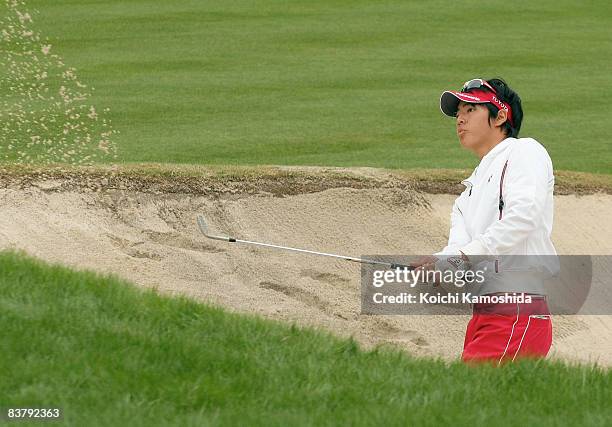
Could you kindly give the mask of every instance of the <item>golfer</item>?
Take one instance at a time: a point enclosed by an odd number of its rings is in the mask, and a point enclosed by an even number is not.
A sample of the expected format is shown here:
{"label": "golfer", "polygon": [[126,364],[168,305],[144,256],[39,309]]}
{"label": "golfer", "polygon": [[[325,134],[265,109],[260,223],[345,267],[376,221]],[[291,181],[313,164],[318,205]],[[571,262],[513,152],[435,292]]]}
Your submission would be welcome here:
{"label": "golfer", "polygon": [[457,135],[462,146],[475,154],[480,161],[470,177],[463,181],[465,189],[455,201],[451,213],[451,227],[447,246],[438,253],[418,260],[412,265],[425,270],[453,271],[481,268],[487,268],[486,280],[474,288],[478,296],[510,296],[518,302],[522,295],[524,302],[474,303],[472,317],[467,327],[462,357],[463,361],[490,361],[499,364],[523,357],[546,357],[552,342],[552,324],[543,285],[544,278],[557,273],[556,252],[551,240],[553,221],[553,195],[554,179],[552,162],[545,148],[533,138],[518,138],[523,116],[520,96],[501,79],[473,79],[465,83],[460,91],[444,91],[440,100],[440,108],[445,115],[455,118]]}

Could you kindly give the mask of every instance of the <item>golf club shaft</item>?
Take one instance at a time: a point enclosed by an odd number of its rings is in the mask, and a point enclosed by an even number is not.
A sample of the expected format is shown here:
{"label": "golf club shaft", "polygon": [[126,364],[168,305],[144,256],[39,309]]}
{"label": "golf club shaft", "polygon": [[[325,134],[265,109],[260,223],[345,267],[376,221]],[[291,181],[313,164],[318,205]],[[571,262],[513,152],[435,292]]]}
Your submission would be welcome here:
{"label": "golf club shaft", "polygon": [[338,258],[354,262],[378,265],[383,265],[393,269],[398,268],[403,268],[411,270],[415,268],[410,266],[392,263],[361,258],[328,253],[279,245],[239,239],[227,236],[217,236],[208,234],[208,230],[205,222],[202,216],[198,216],[197,220],[200,230],[206,237],[217,240],[226,241],[232,243],[240,243],[266,247],[302,253]]}

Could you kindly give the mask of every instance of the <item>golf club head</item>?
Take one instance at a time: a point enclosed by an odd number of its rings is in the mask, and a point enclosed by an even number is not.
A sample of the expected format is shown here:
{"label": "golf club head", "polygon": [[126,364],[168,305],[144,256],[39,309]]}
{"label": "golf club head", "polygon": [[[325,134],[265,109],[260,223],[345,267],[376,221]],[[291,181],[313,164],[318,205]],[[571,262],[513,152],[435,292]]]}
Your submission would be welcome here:
{"label": "golf club head", "polygon": [[207,225],[203,216],[202,215],[198,215],[197,218],[197,222],[200,229],[200,230],[204,235],[209,236],[208,226]]}
{"label": "golf club head", "polygon": [[236,240],[235,239],[230,237],[222,236],[211,235],[208,228],[207,224],[203,216],[198,214],[197,218],[197,222],[200,230],[202,234],[206,236],[208,238],[218,240],[231,242],[235,242]]}

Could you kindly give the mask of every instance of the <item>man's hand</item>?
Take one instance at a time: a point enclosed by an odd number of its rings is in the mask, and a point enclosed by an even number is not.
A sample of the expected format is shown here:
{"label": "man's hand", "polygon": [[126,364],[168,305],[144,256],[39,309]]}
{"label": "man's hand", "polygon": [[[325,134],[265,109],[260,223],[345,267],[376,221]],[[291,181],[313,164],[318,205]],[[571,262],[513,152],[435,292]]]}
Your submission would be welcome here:
{"label": "man's hand", "polygon": [[437,258],[439,258],[435,263],[435,269],[443,273],[447,271],[454,271],[452,272],[470,270],[471,266],[468,257],[461,253],[458,255],[442,255]]}
{"label": "man's hand", "polygon": [[[438,271],[443,274],[447,271],[452,271],[453,273],[457,271],[463,271],[471,269],[471,264],[467,256],[460,252],[459,254],[453,255],[423,256],[410,263],[417,271],[422,270],[425,272],[430,271]],[[441,285],[440,281],[436,279],[432,284],[435,286]]]}
{"label": "man's hand", "polygon": [[413,267],[417,270],[429,270],[433,269],[435,264],[438,260],[439,259],[435,256],[432,255],[428,256],[422,256],[415,261],[411,262],[409,265]]}
{"label": "man's hand", "polygon": [[459,251],[459,254],[454,255],[422,256],[415,261],[411,262],[409,265],[413,267],[417,270],[436,270],[444,272],[450,270],[456,271],[459,270],[468,270],[471,266],[468,257]]}
{"label": "man's hand", "polygon": [[[423,271],[423,277],[427,277],[425,272],[435,270],[435,264],[439,259],[438,257],[432,255],[428,256],[423,256],[414,261],[409,264],[414,267],[416,272]],[[431,282],[432,286],[437,286],[441,283],[437,282]],[[422,280],[422,283],[430,283],[426,280]]]}

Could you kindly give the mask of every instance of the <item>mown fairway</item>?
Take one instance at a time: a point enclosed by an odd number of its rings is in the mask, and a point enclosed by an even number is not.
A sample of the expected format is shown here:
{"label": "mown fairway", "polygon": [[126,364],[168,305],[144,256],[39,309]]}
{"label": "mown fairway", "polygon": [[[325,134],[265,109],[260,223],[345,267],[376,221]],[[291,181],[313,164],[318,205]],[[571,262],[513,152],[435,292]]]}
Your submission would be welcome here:
{"label": "mown fairway", "polygon": [[352,341],[336,339],[326,334],[221,311],[184,299],[172,299],[138,289],[115,279],[48,266],[9,252],[0,253],[0,321],[3,329],[1,368],[0,403],[8,407],[31,406],[63,407],[65,425],[143,425],[479,425],[494,424],[507,425],[605,425],[611,420],[612,373],[589,367],[572,367],[546,362],[511,364],[501,369],[450,364],[432,360],[416,360],[398,351],[363,351]]}
{"label": "mown fairway", "polygon": [[94,101],[99,108],[110,107],[115,127],[122,132],[118,137],[120,160],[216,164],[263,164],[356,165],[397,168],[474,167],[475,159],[459,148],[451,120],[441,116],[437,101],[442,89],[455,88],[468,78],[502,76],[523,96],[526,115],[522,136],[534,136],[547,146],[557,168],[610,174],[612,162],[608,125],[608,104],[612,94],[609,78],[612,61],[611,3],[603,1],[585,3],[568,1],[466,2],[439,1],[423,2],[320,1],[316,2],[111,0],[104,1],[38,0],[29,3],[39,11],[34,23],[68,64],[77,68],[82,81],[95,86]]}

